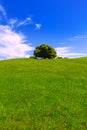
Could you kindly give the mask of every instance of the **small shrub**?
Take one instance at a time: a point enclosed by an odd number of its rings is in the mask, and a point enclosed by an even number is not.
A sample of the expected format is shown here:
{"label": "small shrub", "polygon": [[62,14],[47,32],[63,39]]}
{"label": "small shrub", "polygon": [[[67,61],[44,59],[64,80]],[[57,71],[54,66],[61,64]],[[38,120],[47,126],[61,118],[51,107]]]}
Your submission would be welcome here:
{"label": "small shrub", "polygon": [[34,56],[31,56],[28,58],[33,59],[38,59]]}

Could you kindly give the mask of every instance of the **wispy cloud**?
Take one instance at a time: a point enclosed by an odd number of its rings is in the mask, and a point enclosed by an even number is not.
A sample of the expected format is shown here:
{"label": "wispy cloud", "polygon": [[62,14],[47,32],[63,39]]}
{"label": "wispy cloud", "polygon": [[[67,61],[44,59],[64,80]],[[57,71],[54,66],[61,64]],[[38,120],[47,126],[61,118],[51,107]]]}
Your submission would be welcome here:
{"label": "wispy cloud", "polygon": [[55,49],[57,53],[57,56],[66,57],[71,58],[75,58],[80,57],[87,56],[87,53],[85,53],[73,52],[71,47],[59,47],[55,48]]}
{"label": "wispy cloud", "polygon": [[42,25],[40,24],[35,24],[36,28],[37,29],[41,29]]}
{"label": "wispy cloud", "polygon": [[12,28],[14,27],[18,27],[16,28],[28,25],[35,25],[36,29],[40,30],[42,26],[41,24],[35,24],[31,18],[29,17],[28,16],[25,20],[21,21],[17,19],[10,19],[9,18],[8,23]]}
{"label": "wispy cloud", "polygon": [[16,19],[9,19],[8,23],[10,27],[11,25],[12,28],[15,27],[16,23],[17,25],[18,20]]}
{"label": "wispy cloud", "polygon": [[3,6],[0,4],[0,12],[5,16],[6,16],[6,12]]}
{"label": "wispy cloud", "polygon": [[29,17],[26,18],[26,19],[22,21],[17,24],[17,27],[24,26],[30,24],[32,21],[33,20]]}
{"label": "wispy cloud", "polygon": [[82,35],[78,36],[75,36],[72,38],[77,39],[87,39],[87,35]]}
{"label": "wispy cloud", "polygon": [[73,58],[87,56],[87,35],[77,35],[75,36],[74,36],[70,38],[69,38],[65,41],[64,46],[55,48],[57,52],[58,57],[59,56]]}
{"label": "wispy cloud", "polygon": [[68,39],[72,41],[75,40],[82,40],[87,39],[87,35],[79,35],[81,36],[78,35],[76,36],[74,36],[71,38]]}
{"label": "wispy cloud", "polygon": [[8,17],[4,7],[0,4],[0,22],[4,22],[5,23],[13,28],[16,28],[29,25],[33,25],[37,28],[35,29],[39,29],[40,30],[42,25],[39,23],[39,24],[34,22],[31,17],[28,17],[23,20],[20,20],[16,18],[10,18]]}
{"label": "wispy cloud", "polygon": [[26,25],[31,24],[32,20],[30,17],[27,17],[25,20],[21,21],[20,21],[17,19],[9,19],[8,23],[12,28],[15,27],[25,26]]}

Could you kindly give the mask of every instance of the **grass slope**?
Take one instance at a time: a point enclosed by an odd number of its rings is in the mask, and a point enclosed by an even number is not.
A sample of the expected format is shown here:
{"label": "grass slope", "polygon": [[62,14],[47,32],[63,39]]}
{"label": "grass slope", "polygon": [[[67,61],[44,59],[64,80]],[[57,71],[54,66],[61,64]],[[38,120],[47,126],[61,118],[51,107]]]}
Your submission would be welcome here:
{"label": "grass slope", "polygon": [[87,114],[86,116],[87,110],[87,76],[87,58],[79,58],[77,59],[68,59],[44,60],[22,59],[16,59],[12,60],[0,61],[0,130],[86,130],[87,128]]}

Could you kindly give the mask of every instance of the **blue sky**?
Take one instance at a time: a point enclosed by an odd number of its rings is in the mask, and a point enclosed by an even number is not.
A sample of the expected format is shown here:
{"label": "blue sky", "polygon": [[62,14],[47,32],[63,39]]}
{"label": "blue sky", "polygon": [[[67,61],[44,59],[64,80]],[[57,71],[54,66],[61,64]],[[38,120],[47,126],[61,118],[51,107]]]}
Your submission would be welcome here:
{"label": "blue sky", "polygon": [[73,58],[74,57],[78,57],[87,56],[87,0],[0,0],[0,59],[4,59],[20,57],[28,57],[33,54],[33,51],[36,46],[41,44],[44,43],[48,44],[52,46],[56,49],[58,55],[60,56]]}

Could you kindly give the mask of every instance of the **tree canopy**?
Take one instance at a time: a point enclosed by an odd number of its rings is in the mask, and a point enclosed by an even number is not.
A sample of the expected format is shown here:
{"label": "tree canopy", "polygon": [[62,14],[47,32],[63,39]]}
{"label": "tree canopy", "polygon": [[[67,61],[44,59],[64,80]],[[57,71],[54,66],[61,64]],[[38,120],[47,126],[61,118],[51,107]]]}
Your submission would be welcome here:
{"label": "tree canopy", "polygon": [[56,57],[56,52],[54,48],[46,44],[41,44],[41,45],[36,47],[34,51],[34,56],[38,58],[43,58],[44,59],[49,58],[47,59],[52,59]]}

